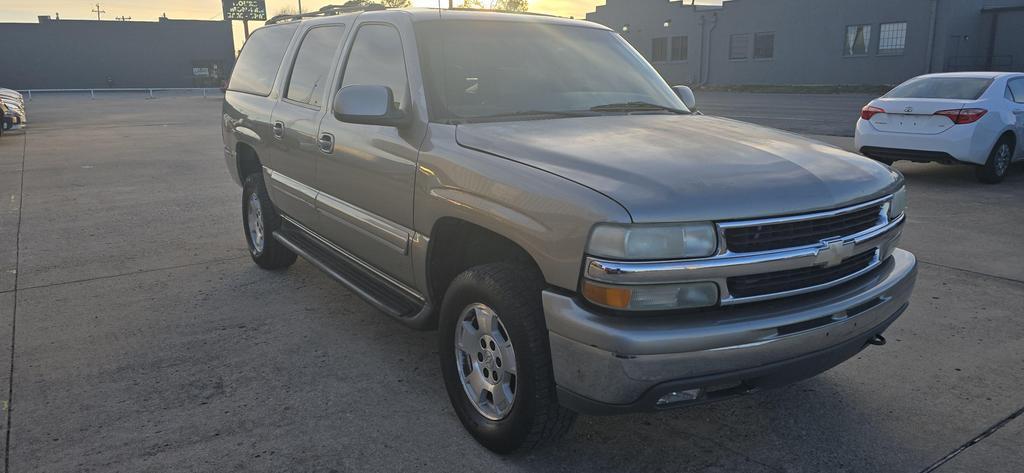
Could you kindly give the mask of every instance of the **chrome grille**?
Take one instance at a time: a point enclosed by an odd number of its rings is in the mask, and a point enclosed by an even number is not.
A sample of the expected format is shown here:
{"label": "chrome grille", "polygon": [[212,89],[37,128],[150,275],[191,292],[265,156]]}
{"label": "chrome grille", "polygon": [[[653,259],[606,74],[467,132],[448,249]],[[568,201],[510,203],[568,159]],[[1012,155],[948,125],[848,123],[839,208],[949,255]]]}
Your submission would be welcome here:
{"label": "chrome grille", "polygon": [[746,253],[767,251],[811,245],[829,239],[853,235],[879,225],[882,219],[883,204],[879,203],[842,214],[813,219],[788,221],[758,225],[724,228],[724,236],[727,249],[734,253]]}
{"label": "chrome grille", "polygon": [[814,287],[847,277],[871,267],[876,260],[877,251],[870,251],[849,258],[832,267],[810,267],[744,276],[726,278],[730,294],[734,297],[752,297],[786,292]]}

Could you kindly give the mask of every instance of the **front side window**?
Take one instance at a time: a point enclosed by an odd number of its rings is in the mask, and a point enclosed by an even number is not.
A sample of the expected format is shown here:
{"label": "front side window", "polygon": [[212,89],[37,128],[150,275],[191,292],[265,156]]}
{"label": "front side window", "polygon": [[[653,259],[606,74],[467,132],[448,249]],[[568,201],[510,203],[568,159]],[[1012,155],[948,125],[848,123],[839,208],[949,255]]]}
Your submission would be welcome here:
{"label": "front side window", "polygon": [[688,59],[688,36],[676,36],[672,37],[671,58],[672,61],[683,61]]}
{"label": "front side window", "polygon": [[1012,100],[1017,103],[1024,103],[1024,78],[1020,79],[1015,79],[1010,81],[1008,85],[1008,89],[1012,95]]}
{"label": "front side window", "polygon": [[237,61],[228,86],[229,90],[264,96],[268,96],[272,89],[286,51],[297,28],[297,23],[260,28],[253,32],[245,43]]}
{"label": "front side window", "polygon": [[394,27],[378,24],[370,24],[359,27],[344,71],[342,87],[350,85],[369,85],[386,86],[392,89],[397,108],[404,109],[408,101],[408,83],[403,46],[399,33]]}
{"label": "front side window", "polygon": [[994,80],[985,78],[959,77],[924,77],[910,80],[898,86],[884,96],[886,98],[923,98],[961,100],[977,100],[989,87]]}
{"label": "front side window", "polygon": [[770,33],[756,33],[754,39],[754,59],[770,59],[774,57],[774,33],[768,32]]}
{"label": "front side window", "polygon": [[651,57],[653,62],[662,62],[668,60],[668,38],[664,37],[659,38],[654,38],[652,41],[652,50]]}
{"label": "front side window", "polygon": [[749,47],[750,38],[748,34],[739,34],[735,35],[731,35],[730,38],[729,59],[734,60],[738,60],[747,59]]}
{"label": "front side window", "polygon": [[615,113],[590,110],[613,104],[642,103],[685,111],[685,106],[655,69],[618,34],[603,29],[536,22],[445,20],[415,22],[418,49],[423,70],[430,119],[435,122],[502,121],[531,119],[522,116],[529,111],[531,116],[545,114],[548,118],[569,112],[583,114]]}
{"label": "front side window", "polygon": [[844,56],[856,56],[867,55],[871,34],[871,25],[853,25],[847,27],[844,50]]}
{"label": "front side window", "polygon": [[882,55],[899,55],[903,54],[905,48],[907,31],[907,23],[903,22],[897,23],[884,23],[880,25],[879,34],[879,38],[878,53]]}
{"label": "front side window", "polygon": [[309,31],[304,38],[297,53],[290,77],[285,97],[291,100],[319,107],[323,98],[324,84],[330,71],[330,67],[342,43],[344,31],[344,26],[317,27]]}

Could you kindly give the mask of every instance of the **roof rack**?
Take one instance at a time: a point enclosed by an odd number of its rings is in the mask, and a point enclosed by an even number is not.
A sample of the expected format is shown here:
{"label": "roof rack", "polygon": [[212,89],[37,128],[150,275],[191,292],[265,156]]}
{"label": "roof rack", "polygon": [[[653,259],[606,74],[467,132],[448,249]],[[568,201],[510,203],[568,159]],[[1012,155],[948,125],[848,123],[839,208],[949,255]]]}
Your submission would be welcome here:
{"label": "roof rack", "polygon": [[519,11],[499,10],[487,8],[468,8],[460,6],[453,8],[444,8],[444,11],[484,11],[490,13],[498,13],[521,14],[528,14],[536,16],[547,16],[553,18],[562,18],[565,16],[560,16],[556,14],[543,13],[539,13],[532,11]]}
{"label": "roof rack", "polygon": [[274,16],[266,21],[265,25],[271,25],[288,21],[296,21],[308,18],[337,15],[348,13],[385,10],[387,8],[380,4],[369,4],[367,5],[352,6],[344,5],[327,5],[315,11],[299,14],[285,14]]}

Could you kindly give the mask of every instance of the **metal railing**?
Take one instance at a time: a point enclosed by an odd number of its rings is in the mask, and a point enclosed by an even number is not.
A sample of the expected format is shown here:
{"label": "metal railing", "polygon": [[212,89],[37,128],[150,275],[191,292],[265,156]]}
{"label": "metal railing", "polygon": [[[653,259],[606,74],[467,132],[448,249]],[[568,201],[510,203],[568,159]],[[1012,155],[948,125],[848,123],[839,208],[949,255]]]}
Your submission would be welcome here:
{"label": "metal railing", "polygon": [[141,92],[148,93],[148,98],[155,98],[154,92],[162,92],[166,91],[181,92],[193,92],[200,91],[205,99],[210,95],[210,91],[215,91],[217,95],[221,94],[221,88],[209,87],[207,88],[91,88],[69,89],[23,89],[17,91],[25,95],[28,101],[32,100],[33,94],[46,93],[83,93],[88,92],[91,98],[95,100],[97,92],[103,93],[108,92]]}

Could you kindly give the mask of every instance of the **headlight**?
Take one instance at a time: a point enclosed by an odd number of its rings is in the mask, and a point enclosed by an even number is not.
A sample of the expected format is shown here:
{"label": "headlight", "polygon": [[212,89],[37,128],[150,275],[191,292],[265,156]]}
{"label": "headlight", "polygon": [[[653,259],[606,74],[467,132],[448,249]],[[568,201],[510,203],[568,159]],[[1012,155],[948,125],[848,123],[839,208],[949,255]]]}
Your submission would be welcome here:
{"label": "headlight", "polygon": [[706,257],[714,254],[717,246],[717,237],[714,225],[708,221],[699,223],[638,225],[600,224],[595,226],[588,244],[588,253],[593,256],[625,260],[650,260]]}
{"label": "headlight", "polygon": [[596,283],[585,279],[582,284],[582,293],[586,299],[600,306],[619,310],[646,311],[688,309],[713,306],[717,304],[719,300],[718,284],[711,282],[704,282],[658,285],[613,286]]}
{"label": "headlight", "polygon": [[889,205],[888,216],[890,220],[893,220],[904,214],[908,203],[906,187],[904,186],[894,193]]}

